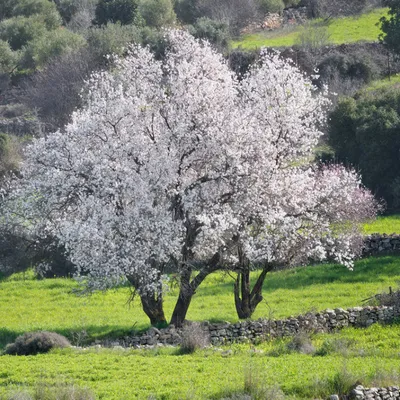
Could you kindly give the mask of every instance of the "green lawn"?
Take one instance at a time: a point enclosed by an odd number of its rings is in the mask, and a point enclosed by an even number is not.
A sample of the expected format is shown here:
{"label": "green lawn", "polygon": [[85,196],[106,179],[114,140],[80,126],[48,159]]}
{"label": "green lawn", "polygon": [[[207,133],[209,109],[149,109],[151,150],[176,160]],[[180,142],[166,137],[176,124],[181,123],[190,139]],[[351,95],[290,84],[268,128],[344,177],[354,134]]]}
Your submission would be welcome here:
{"label": "green lawn", "polygon": [[[126,304],[130,289],[122,288],[104,293],[97,293],[87,297],[76,296],[72,291],[77,286],[73,280],[65,279],[33,280],[18,280],[8,279],[0,282],[0,318],[2,322],[0,330],[0,348],[19,334],[28,331],[41,330],[53,330],[66,335],[71,338],[78,336],[81,331],[85,330],[91,338],[112,335],[116,336],[139,329],[148,328],[148,320],[142,311],[138,302],[130,306]],[[400,280],[400,258],[395,256],[381,256],[358,261],[353,272],[340,265],[318,265],[293,269],[271,273],[265,281],[264,290],[265,301],[261,303],[255,313],[254,318],[266,317],[279,318],[295,315],[312,310],[322,310],[326,308],[347,307],[360,305],[362,300],[388,288]],[[233,279],[223,274],[216,274],[209,277],[193,299],[187,318],[191,320],[237,321],[232,292]],[[170,316],[177,294],[177,289],[173,287],[165,299],[166,314]]]}
{"label": "green lawn", "polygon": [[[364,232],[367,234],[379,233],[380,234],[391,234],[393,233],[400,234],[400,215],[391,215],[389,216],[380,216],[374,221],[368,224],[364,224]],[[400,78],[399,81],[400,83]]]}
{"label": "green lawn", "polygon": [[[329,38],[329,42],[333,44],[354,43],[354,42],[363,41],[369,42],[378,40],[378,36],[380,32],[380,27],[376,25],[381,17],[387,14],[387,9],[386,8],[375,9],[358,17],[345,17],[332,19],[325,24]],[[270,32],[261,32],[256,34],[246,35],[236,41],[232,41],[232,48],[253,49],[263,47],[286,47],[295,45],[298,41],[299,35],[304,28],[300,26],[289,28],[285,28]],[[311,27],[324,25],[322,20],[315,20],[311,23]]]}

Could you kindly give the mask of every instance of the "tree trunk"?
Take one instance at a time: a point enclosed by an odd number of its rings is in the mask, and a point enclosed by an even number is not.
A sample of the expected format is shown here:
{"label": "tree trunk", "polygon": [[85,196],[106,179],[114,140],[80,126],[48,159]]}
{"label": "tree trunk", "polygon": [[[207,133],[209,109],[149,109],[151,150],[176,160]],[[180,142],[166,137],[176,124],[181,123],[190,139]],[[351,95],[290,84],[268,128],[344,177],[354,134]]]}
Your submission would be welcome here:
{"label": "tree trunk", "polygon": [[177,327],[182,326],[192,299],[197,289],[207,276],[218,269],[219,259],[219,255],[217,252],[212,258],[197,274],[192,280],[191,278],[192,272],[191,267],[187,267],[181,272],[180,281],[180,290],[178,299],[171,318],[171,323]]}
{"label": "tree trunk", "polygon": [[234,296],[236,309],[239,319],[246,319],[251,317],[259,303],[263,300],[262,291],[262,287],[267,273],[272,270],[272,264],[267,264],[265,265],[252,290],[250,284],[250,266],[247,260],[242,263],[242,268],[240,272],[239,271],[234,286]]}
{"label": "tree trunk", "polygon": [[163,307],[163,300],[161,294],[157,295],[155,293],[151,294],[140,295],[143,310],[149,318],[152,325],[166,325],[167,323],[164,312]]}
{"label": "tree trunk", "polygon": [[142,308],[145,313],[149,318],[152,325],[166,325],[167,323],[164,312],[163,307],[163,303],[162,286],[161,282],[158,283],[156,290],[152,291],[141,291],[138,283],[141,280],[136,276],[131,275],[126,277],[132,286],[133,286],[134,290],[132,297],[133,300],[135,294],[139,294],[141,300]]}
{"label": "tree trunk", "polygon": [[190,280],[190,275],[191,275],[190,271],[185,271],[180,278],[180,285],[179,296],[172,314],[171,320],[171,324],[175,325],[176,327],[180,327],[184,321],[193,296],[195,292],[193,291]]}

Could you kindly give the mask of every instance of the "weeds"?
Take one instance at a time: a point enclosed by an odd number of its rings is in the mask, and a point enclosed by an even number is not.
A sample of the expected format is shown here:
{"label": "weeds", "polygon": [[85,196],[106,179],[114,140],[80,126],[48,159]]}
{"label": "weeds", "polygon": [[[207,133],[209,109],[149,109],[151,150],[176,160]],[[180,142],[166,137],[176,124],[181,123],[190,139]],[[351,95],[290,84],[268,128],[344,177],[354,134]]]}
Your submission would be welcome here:
{"label": "weeds", "polygon": [[28,391],[24,390],[15,391],[6,396],[0,396],[0,400],[94,400],[95,398],[94,394],[88,389],[80,388],[76,386],[72,385],[65,385],[61,384],[54,386],[43,383],[38,383],[35,388],[33,394],[30,394]]}
{"label": "weeds", "polygon": [[180,354],[190,354],[194,352],[198,349],[204,348],[209,345],[210,340],[209,335],[202,327],[200,323],[196,322],[193,322],[185,324],[182,330],[182,339],[180,347]]}

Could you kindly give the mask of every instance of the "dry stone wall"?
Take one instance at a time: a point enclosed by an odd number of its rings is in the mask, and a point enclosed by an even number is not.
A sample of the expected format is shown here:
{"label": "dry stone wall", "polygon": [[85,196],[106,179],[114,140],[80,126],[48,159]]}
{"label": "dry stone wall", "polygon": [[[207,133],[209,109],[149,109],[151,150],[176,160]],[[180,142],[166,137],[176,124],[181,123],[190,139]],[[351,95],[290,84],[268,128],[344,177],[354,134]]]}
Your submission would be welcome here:
{"label": "dry stone wall", "polygon": [[[361,400],[381,400],[400,399],[400,392],[398,386],[393,386],[385,388],[365,388],[359,384],[350,394],[350,399]],[[333,400],[331,396],[331,399]]]}
{"label": "dry stone wall", "polygon": [[363,256],[367,256],[380,254],[383,252],[396,252],[400,251],[400,235],[394,234],[389,235],[383,234],[371,234],[373,235],[366,236],[364,240],[364,247]]}
{"label": "dry stone wall", "polygon": [[[254,321],[243,321],[235,323],[212,323],[205,321],[200,325],[205,334],[209,336],[211,344],[216,345],[235,342],[254,342],[294,335],[300,332],[308,332],[312,333],[323,332],[332,332],[348,326],[359,327],[367,327],[377,322],[384,323],[389,323],[400,317],[400,307],[388,306],[369,306],[367,307],[356,307],[345,309],[340,308],[330,309],[317,313],[309,313],[295,317],[278,320],[261,319]],[[170,326],[164,329],[151,328],[143,336],[128,336],[107,344],[112,346],[135,347],[161,345],[177,345],[181,343],[182,330]]]}

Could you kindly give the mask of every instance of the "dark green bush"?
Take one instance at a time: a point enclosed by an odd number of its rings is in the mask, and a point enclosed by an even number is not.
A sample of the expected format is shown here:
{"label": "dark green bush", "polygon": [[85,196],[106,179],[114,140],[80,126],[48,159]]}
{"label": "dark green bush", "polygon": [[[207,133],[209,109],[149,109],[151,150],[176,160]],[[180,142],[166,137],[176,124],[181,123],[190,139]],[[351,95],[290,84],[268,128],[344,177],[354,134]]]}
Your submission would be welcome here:
{"label": "dark green bush", "polygon": [[85,41],[82,36],[69,31],[68,29],[60,29],[45,32],[42,36],[36,37],[25,46],[20,64],[25,68],[34,70],[42,67],[47,64],[50,60],[69,52],[76,51],[85,45]]}
{"label": "dark green bush", "polygon": [[176,16],[171,0],[141,0],[139,3],[138,10],[141,16],[144,20],[146,24],[151,27],[160,28],[166,26],[175,24]]}
{"label": "dark green bush", "polygon": [[26,333],[16,338],[15,342],[6,346],[5,353],[11,355],[35,355],[41,353],[46,353],[55,348],[63,348],[71,346],[71,345],[67,338],[54,332],[42,331],[38,332]]}
{"label": "dark green bush", "polygon": [[25,46],[27,43],[35,38],[43,36],[46,32],[46,28],[41,17],[35,16],[28,17],[20,16],[1,21],[0,26],[0,39],[9,43],[12,50],[18,50]]}
{"label": "dark green bush", "polygon": [[98,25],[105,25],[108,23],[114,23],[118,22],[124,25],[131,24],[134,22],[135,18],[137,12],[138,4],[136,0],[99,0],[95,12],[95,18],[94,23]]}
{"label": "dark green bush", "polygon": [[329,143],[335,151],[337,159],[346,164],[351,164],[361,172],[363,183],[379,197],[385,199],[389,208],[400,207],[400,199],[398,195],[398,184],[400,176],[400,89],[383,89],[375,92],[364,91],[353,98],[345,98],[340,101],[334,111],[330,114],[329,123]]}
{"label": "dark green bush", "polygon": [[385,0],[385,5],[389,7],[389,17],[382,17],[380,21],[381,25],[382,34],[380,35],[380,39],[388,49],[400,55],[400,0]]}
{"label": "dark green bush", "polygon": [[197,19],[201,17],[198,6],[198,0],[176,0],[174,5],[174,9],[179,20],[180,21],[185,24],[194,24]]}
{"label": "dark green bush", "polygon": [[189,32],[194,36],[201,39],[205,39],[211,43],[215,45],[220,49],[226,48],[230,39],[229,28],[224,22],[216,21],[205,17],[197,19],[196,23],[188,27]]}

